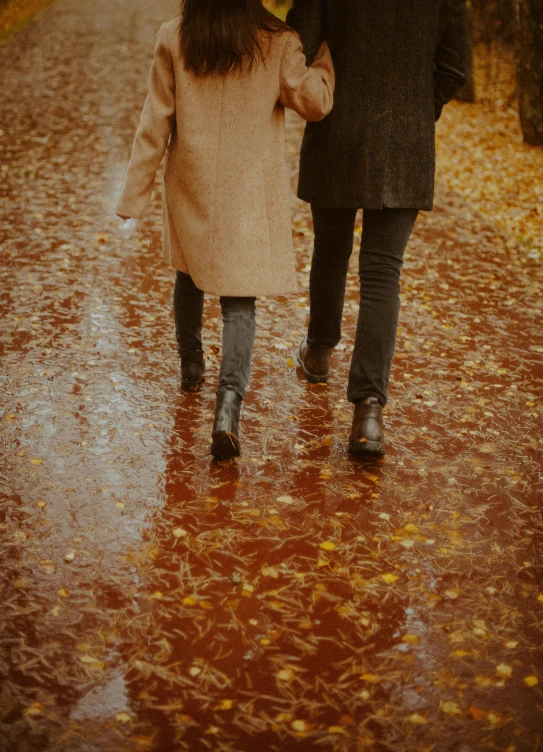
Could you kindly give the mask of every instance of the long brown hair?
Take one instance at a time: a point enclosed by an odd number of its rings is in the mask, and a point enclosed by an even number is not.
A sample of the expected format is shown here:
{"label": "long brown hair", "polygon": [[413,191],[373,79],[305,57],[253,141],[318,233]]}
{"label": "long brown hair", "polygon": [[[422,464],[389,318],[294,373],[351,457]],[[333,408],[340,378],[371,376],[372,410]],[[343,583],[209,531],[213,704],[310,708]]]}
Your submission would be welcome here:
{"label": "long brown hair", "polygon": [[262,0],[181,0],[181,24],[180,28],[181,50],[184,60],[185,68],[201,75],[212,73],[224,74],[236,70],[241,71],[246,65],[249,70],[260,61],[265,61],[259,32],[278,33],[290,29],[287,25],[262,6]]}

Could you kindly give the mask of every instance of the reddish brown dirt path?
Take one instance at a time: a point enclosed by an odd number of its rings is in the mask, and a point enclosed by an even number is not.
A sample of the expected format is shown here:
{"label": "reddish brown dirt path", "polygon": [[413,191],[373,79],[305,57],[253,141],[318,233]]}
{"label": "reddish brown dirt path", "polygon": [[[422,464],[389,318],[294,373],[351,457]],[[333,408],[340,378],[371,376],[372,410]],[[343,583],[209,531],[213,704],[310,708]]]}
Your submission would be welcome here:
{"label": "reddish brown dirt path", "polygon": [[[220,333],[216,300],[208,301],[206,330],[207,384],[199,396],[181,395],[171,310],[173,275],[160,261],[160,196],[144,223],[124,230],[112,215],[144,93],[149,60],[158,23],[176,13],[176,2],[60,1],[0,48],[1,288],[0,503],[5,554],[2,558],[0,739],[8,752],[275,751],[351,750],[536,752],[543,742],[542,582],[540,578],[541,470],[541,265],[515,252],[469,205],[439,189],[436,211],[421,216],[405,263],[402,319],[387,422],[390,452],[383,462],[362,465],[345,453],[351,414],[344,390],[357,310],[356,253],[353,258],[343,339],[329,387],[309,386],[291,364],[305,326],[311,230],[306,206],[294,206],[301,293],[297,298],[260,301],[254,376],[243,419],[243,458],[221,468],[209,462],[209,438]],[[302,124],[289,118],[289,153],[294,168]]]}

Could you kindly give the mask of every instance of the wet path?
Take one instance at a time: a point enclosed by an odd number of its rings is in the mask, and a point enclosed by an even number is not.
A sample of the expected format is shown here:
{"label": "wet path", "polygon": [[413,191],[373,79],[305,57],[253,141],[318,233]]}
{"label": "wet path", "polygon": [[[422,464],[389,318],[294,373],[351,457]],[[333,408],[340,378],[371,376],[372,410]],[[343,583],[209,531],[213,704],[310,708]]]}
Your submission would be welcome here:
{"label": "wet path", "polygon": [[[543,594],[541,548],[541,266],[515,252],[467,206],[440,190],[435,212],[421,216],[405,264],[402,320],[387,422],[390,452],[384,461],[363,465],[344,452],[352,415],[344,391],[357,308],[356,257],[350,275],[343,344],[334,357],[334,374],[328,387],[308,385],[291,362],[307,317],[307,297],[259,301],[255,372],[243,422],[243,457],[235,465],[219,467],[209,462],[209,439],[220,332],[216,300],[208,301],[205,345],[210,374],[201,395],[181,396],[173,338],[172,273],[160,261],[160,197],[143,223],[122,230],[112,215],[144,93],[157,23],[176,14],[176,2],[60,1],[0,48],[1,299],[0,486],[4,551],[2,562],[0,749],[16,752],[324,750],[536,752],[543,746]],[[307,290],[310,232],[307,208],[294,204],[301,290]],[[289,147],[294,171],[301,125],[290,118]]]}

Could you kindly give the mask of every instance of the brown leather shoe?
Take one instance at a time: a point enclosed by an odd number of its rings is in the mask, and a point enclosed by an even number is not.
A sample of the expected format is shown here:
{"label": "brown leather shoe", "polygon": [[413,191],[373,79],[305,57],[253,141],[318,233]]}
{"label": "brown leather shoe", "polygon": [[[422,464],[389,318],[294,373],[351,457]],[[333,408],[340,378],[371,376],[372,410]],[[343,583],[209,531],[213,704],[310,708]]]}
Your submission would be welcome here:
{"label": "brown leather shoe", "polygon": [[226,460],[240,455],[239,426],[242,398],[234,391],[228,389],[220,392],[217,396],[212,437],[211,455],[217,460]]}
{"label": "brown leather shoe", "polygon": [[349,439],[349,451],[358,455],[373,457],[379,457],[385,454],[383,419],[383,408],[376,397],[369,397],[355,404],[351,435]]}
{"label": "brown leather shoe", "polygon": [[328,380],[330,356],[334,348],[323,346],[308,345],[306,336],[299,345],[298,358],[298,362],[302,369],[306,379],[312,383],[326,383]]}

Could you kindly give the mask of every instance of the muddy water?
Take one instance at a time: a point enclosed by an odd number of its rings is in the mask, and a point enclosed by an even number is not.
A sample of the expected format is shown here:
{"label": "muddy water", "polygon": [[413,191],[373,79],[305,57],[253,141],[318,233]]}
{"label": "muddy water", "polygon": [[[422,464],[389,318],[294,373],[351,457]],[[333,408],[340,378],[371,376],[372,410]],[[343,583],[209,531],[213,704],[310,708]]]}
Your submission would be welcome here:
{"label": "muddy water", "polygon": [[[470,206],[440,189],[435,212],[421,215],[405,264],[402,317],[387,420],[390,453],[381,462],[354,462],[345,451],[352,413],[344,392],[357,312],[356,251],[349,279],[344,333],[328,387],[307,384],[294,367],[295,350],[306,326],[311,230],[307,206],[293,204],[300,295],[259,301],[254,374],[243,417],[243,456],[234,464],[219,466],[209,461],[210,432],[220,341],[218,301],[206,301],[207,384],[199,395],[181,394],[171,311],[173,274],[160,260],[160,187],[145,221],[121,226],[112,215],[145,91],[146,77],[157,25],[176,14],[176,4],[61,0],[0,48],[1,306],[0,481],[3,547],[2,563],[0,734],[4,750],[23,752],[258,750],[534,751],[542,745],[542,661],[541,502],[541,267],[508,245]],[[302,123],[289,117],[288,147],[294,178]]]}

